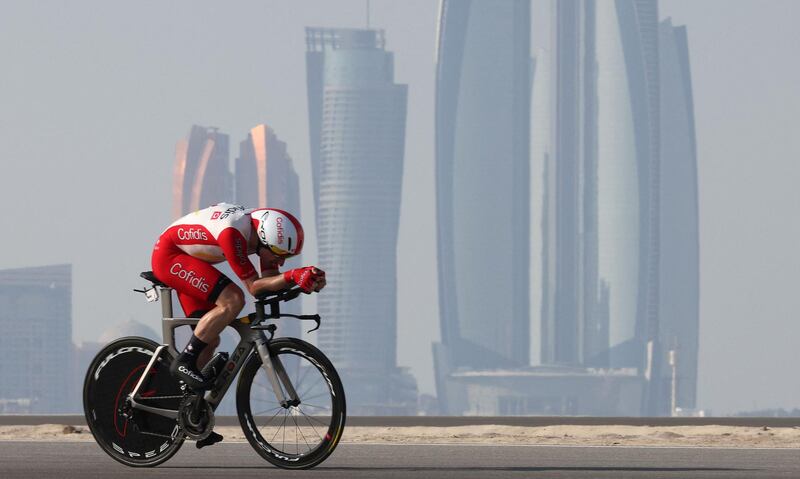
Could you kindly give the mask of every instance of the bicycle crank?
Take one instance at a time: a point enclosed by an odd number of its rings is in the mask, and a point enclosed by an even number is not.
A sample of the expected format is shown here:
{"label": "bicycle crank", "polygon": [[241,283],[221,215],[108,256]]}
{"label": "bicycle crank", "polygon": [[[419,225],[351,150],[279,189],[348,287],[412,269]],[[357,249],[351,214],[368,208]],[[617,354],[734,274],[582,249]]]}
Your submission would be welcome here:
{"label": "bicycle crank", "polygon": [[188,438],[199,441],[208,437],[211,433],[214,427],[215,421],[213,410],[205,400],[200,396],[192,394],[182,400],[179,409],[178,422],[183,431]]}

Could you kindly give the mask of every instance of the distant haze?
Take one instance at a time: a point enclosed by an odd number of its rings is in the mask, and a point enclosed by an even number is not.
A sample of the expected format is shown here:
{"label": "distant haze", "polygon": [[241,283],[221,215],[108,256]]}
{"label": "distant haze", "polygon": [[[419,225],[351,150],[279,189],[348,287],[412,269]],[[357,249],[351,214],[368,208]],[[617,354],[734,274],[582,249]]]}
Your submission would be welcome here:
{"label": "distant haze", "polygon": [[[175,145],[193,123],[220,127],[236,146],[256,124],[267,123],[288,146],[304,192],[301,216],[309,231],[308,262],[316,257],[308,150],[304,26],[365,27],[365,1],[137,2],[4,2],[0,25],[0,200],[5,204],[1,269],[66,262],[74,264],[73,328],[75,340],[96,340],[109,325],[133,318],[155,328],[160,311],[129,290],[142,285],[137,273],[148,268],[151,248],[158,234],[170,221],[170,189]],[[699,406],[720,414],[755,408],[800,407],[800,380],[794,374],[800,364],[800,295],[798,289],[800,222],[796,209],[800,202],[800,69],[796,49],[799,43],[800,1],[661,0],[660,15],[688,28],[698,145],[701,245],[701,314]],[[399,365],[410,366],[424,392],[433,393],[431,345],[439,336],[436,272],[433,127],[437,2],[426,0],[400,2],[372,1],[370,27],[386,28],[387,50],[395,52],[395,82],[409,85],[405,170],[399,249]],[[541,2],[534,0],[534,41],[542,38]]]}

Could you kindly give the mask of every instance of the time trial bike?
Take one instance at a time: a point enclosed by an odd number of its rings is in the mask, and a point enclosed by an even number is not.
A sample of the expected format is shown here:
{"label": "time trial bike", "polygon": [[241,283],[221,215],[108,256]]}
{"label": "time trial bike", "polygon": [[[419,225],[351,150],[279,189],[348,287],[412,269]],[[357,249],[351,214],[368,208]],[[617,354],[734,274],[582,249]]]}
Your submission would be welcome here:
{"label": "time trial bike", "polygon": [[129,466],[155,466],[169,459],[179,450],[185,439],[201,441],[209,437],[215,425],[214,412],[238,374],[236,393],[237,414],[245,437],[258,454],[274,465],[288,469],[302,469],[314,467],[326,459],[337,446],[345,426],[346,406],[344,389],[335,368],[322,352],[310,343],[296,338],[273,338],[277,327],[271,320],[285,318],[316,321],[315,331],[320,325],[320,315],[298,315],[280,312],[280,303],[297,298],[301,292],[300,288],[258,297],[255,302],[255,312],[235,320],[230,326],[238,333],[240,340],[228,357],[221,352],[208,363],[217,365],[213,386],[207,391],[196,393],[170,374],[169,367],[178,355],[175,345],[175,328],[182,326],[195,326],[199,318],[173,318],[171,288],[161,282],[149,271],[140,274],[153,285],[137,291],[145,294],[149,302],[161,298],[163,345],[142,337],[124,337],[109,343],[96,356],[88,369],[84,383],[83,400],[87,424],[100,447],[114,459]]}

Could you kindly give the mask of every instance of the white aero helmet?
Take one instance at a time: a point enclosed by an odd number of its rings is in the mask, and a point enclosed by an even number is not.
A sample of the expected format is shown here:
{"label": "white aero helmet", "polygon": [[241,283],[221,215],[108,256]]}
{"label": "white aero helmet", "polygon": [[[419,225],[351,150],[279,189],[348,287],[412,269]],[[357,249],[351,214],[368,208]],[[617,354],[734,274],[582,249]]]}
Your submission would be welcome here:
{"label": "white aero helmet", "polygon": [[257,232],[260,242],[276,255],[284,257],[293,256],[299,254],[302,249],[304,237],[303,227],[300,223],[294,216],[287,212],[279,209],[268,208],[266,209],[254,211],[252,215],[258,222]]}

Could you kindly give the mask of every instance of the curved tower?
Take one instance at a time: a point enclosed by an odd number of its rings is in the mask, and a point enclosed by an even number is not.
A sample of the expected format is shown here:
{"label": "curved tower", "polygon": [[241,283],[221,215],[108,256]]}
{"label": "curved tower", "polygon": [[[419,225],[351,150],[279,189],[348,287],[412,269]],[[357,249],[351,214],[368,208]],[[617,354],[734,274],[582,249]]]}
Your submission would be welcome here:
{"label": "curved tower", "polygon": [[180,140],[176,146],[176,159],[173,177],[173,201],[172,218],[176,219],[188,213],[220,202],[232,200],[231,177],[228,162],[228,135],[220,133],[216,129],[193,125],[187,139]]}
{"label": "curved tower", "polygon": [[399,371],[396,364],[396,260],[404,150],[407,86],[393,83],[393,53],[385,51],[383,31],[370,30],[307,28],[307,67],[309,98],[309,120],[316,203],[319,264],[327,272],[328,286],[318,300],[319,312],[328,322],[319,332],[319,344],[344,376],[353,406],[361,414],[405,414],[416,412],[416,388],[412,379]]}
{"label": "curved tower", "polygon": [[441,386],[448,371],[461,367],[485,369],[529,365],[529,209],[529,127],[531,72],[530,41],[530,6],[527,0],[488,2],[442,0],[440,10],[437,56],[436,103],[436,164],[439,288],[442,344],[435,355],[440,402],[447,400]]}
{"label": "curved tower", "polygon": [[[692,409],[696,407],[699,318],[699,227],[697,162],[692,89],[686,26],[673,26],[668,18],[660,23],[659,34],[661,88],[661,239],[659,335],[663,347],[662,354],[668,355],[668,351],[673,350],[676,369],[676,389],[675,406]],[[668,383],[671,371],[664,371],[662,375]]]}
{"label": "curved tower", "polygon": [[658,167],[659,147],[657,0],[616,0],[616,2],[596,2],[595,42],[597,69],[597,152],[596,175],[597,219],[597,296],[608,294],[608,309],[609,365],[613,367],[642,366],[644,358],[644,343],[657,335],[658,249],[658,210],[659,188]]}

